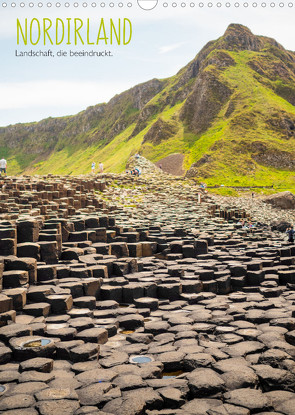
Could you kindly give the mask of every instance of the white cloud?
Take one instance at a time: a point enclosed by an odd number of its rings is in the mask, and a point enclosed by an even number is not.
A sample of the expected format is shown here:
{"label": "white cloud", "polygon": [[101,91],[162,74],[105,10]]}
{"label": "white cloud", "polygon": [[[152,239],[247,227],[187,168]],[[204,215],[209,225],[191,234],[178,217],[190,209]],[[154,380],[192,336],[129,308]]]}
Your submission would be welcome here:
{"label": "white cloud", "polygon": [[47,81],[39,81],[12,83],[0,83],[0,126],[4,126],[21,122],[28,122],[39,121],[50,116],[57,117],[68,115],[73,115],[83,110],[92,105],[109,101],[115,95],[133,86],[133,84],[114,82],[93,82],[49,80]]}
{"label": "white cloud", "polygon": [[184,42],[177,42],[179,43],[170,44],[172,45],[163,46],[159,48],[159,53],[161,54],[165,54],[169,52],[179,48],[180,47],[184,45]]}
{"label": "white cloud", "polygon": [[74,105],[78,105],[82,107],[86,107],[92,104],[108,101],[115,94],[121,92],[132,85],[125,84],[117,82],[108,83],[104,82],[70,81],[46,80],[44,81],[16,82],[0,83],[0,110],[9,110],[24,109],[40,107],[63,107],[68,108]]}

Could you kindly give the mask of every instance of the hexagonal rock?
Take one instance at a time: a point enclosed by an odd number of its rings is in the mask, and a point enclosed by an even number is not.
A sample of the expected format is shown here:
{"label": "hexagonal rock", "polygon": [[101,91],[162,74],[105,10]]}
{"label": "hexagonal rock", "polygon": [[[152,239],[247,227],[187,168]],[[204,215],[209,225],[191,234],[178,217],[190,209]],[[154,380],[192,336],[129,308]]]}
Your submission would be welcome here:
{"label": "hexagonal rock", "polygon": [[132,374],[124,374],[122,375],[117,377],[113,380],[113,384],[119,387],[122,391],[125,390],[129,390],[138,388],[146,386],[146,383],[142,380],[141,376]]}
{"label": "hexagonal rock", "polygon": [[72,295],[60,295],[54,294],[56,295],[48,295],[46,298],[49,303],[51,306],[51,312],[55,314],[61,314],[66,312],[72,308],[73,304],[73,300]]}
{"label": "hexagonal rock", "polygon": [[294,391],[295,387],[295,374],[286,370],[270,367],[272,366],[266,365],[261,364],[259,365],[253,365],[252,368],[254,369],[260,380],[261,385],[263,389],[267,391],[277,389],[281,389],[289,391]]}
{"label": "hexagonal rock", "polygon": [[79,297],[74,299],[73,302],[75,307],[78,308],[87,308],[92,310],[95,309],[96,305],[96,298],[92,296],[82,296],[84,297]]}
{"label": "hexagonal rock", "polygon": [[210,354],[206,353],[193,353],[195,354],[190,354],[186,355],[183,361],[183,363],[185,370],[190,371],[191,371],[197,368],[204,367],[210,367],[214,362],[215,364],[215,360]]}
{"label": "hexagonal rock", "polygon": [[214,409],[222,404],[222,401],[218,399],[193,399],[183,405],[181,409],[184,411],[183,415],[186,414],[203,415],[207,414],[210,409]]}
{"label": "hexagonal rock", "polygon": [[127,244],[124,242],[114,242],[110,244],[111,250],[111,255],[115,255],[117,258],[122,257],[127,257],[129,256],[129,252]]}
{"label": "hexagonal rock", "polygon": [[35,403],[35,399],[32,396],[24,394],[19,394],[17,395],[7,397],[3,397],[0,402],[0,410],[5,412],[6,414],[6,411],[14,409],[25,408],[33,407]]}
{"label": "hexagonal rock", "polygon": [[53,359],[43,358],[32,358],[34,359],[29,359],[25,361],[21,362],[19,368],[21,372],[26,371],[34,370],[40,372],[46,373],[50,373],[53,369]]}
{"label": "hexagonal rock", "polygon": [[10,387],[8,391],[4,392],[6,396],[12,396],[18,394],[24,394],[33,395],[33,394],[42,390],[49,387],[43,382],[23,382],[25,383],[20,383],[16,385]]}
{"label": "hexagonal rock", "polygon": [[149,387],[145,387],[147,388],[141,388],[137,390],[135,389],[136,390],[123,391],[122,395],[124,399],[127,404],[137,399],[138,395],[139,395],[142,400],[144,401],[146,410],[147,409],[160,408],[162,408],[163,404],[163,400],[159,394],[158,393],[158,392]]}
{"label": "hexagonal rock", "polygon": [[107,392],[111,390],[112,386],[112,384],[108,382],[100,382],[102,383],[97,383],[78,389],[77,391],[81,405],[96,405],[100,403],[102,399],[102,396]]}
{"label": "hexagonal rock", "polygon": [[29,275],[27,271],[18,270],[15,270],[11,271],[7,271],[3,272],[3,287],[6,288],[15,288],[20,287],[28,283],[29,279]]}
{"label": "hexagonal rock", "polygon": [[98,328],[94,327],[89,329],[84,330],[77,334],[77,339],[80,339],[86,342],[102,344],[105,344],[108,340],[108,331],[102,328]]}
{"label": "hexagonal rock", "polygon": [[71,327],[73,327],[79,331],[80,331],[94,327],[94,323],[92,318],[88,317],[82,317],[78,318],[75,318],[71,319],[70,324]]}
{"label": "hexagonal rock", "polygon": [[47,317],[49,315],[50,309],[50,304],[46,303],[36,303],[32,304],[25,305],[23,311],[27,314],[37,317],[39,316],[43,316]]}
{"label": "hexagonal rock", "polygon": [[161,361],[164,365],[164,370],[169,372],[172,371],[177,371],[182,369],[183,367],[183,360],[185,356],[185,354],[180,351],[173,351],[171,352],[161,353],[157,355],[157,360]]}
{"label": "hexagonal rock", "polygon": [[111,367],[127,363],[129,358],[128,354],[124,352],[116,351],[114,351],[111,355],[106,358],[100,360],[100,362],[101,366],[107,368],[111,368]]}
{"label": "hexagonal rock", "polygon": [[60,327],[62,328],[51,329],[51,328],[46,330],[46,335],[47,335],[51,337],[55,337],[63,341],[69,341],[74,340],[77,334],[77,330],[75,328],[69,327]]}
{"label": "hexagonal rock", "polygon": [[158,393],[151,388],[140,388],[139,391],[137,390],[126,391],[123,396],[123,398],[118,398],[114,399],[109,402],[102,408],[105,413],[110,413],[116,415],[139,415],[145,413],[144,408],[157,408],[163,406],[163,400]]}
{"label": "hexagonal rock", "polygon": [[[213,408],[208,410],[207,413],[209,415],[250,415],[250,411],[246,408],[241,407],[233,405],[225,404]],[[280,414],[272,412],[266,412],[268,413],[263,412],[259,412],[259,415],[280,415]]]}
{"label": "hexagonal rock", "polygon": [[0,372],[0,384],[2,384],[14,382],[18,382],[19,378],[19,372],[15,370],[5,370]]}
{"label": "hexagonal rock", "polygon": [[32,258],[22,258],[12,257],[12,259],[8,261],[5,267],[7,271],[12,270],[21,270],[28,271],[29,275],[29,282],[34,284],[37,280],[37,263],[36,259]]}
{"label": "hexagonal rock", "polygon": [[24,257],[35,258],[36,260],[40,260],[40,247],[38,244],[38,243],[29,242],[25,242],[23,243],[18,243],[17,246],[17,256],[20,257]]}
{"label": "hexagonal rock", "polygon": [[11,310],[4,313],[0,313],[0,327],[2,327],[9,324],[14,323],[15,323],[16,317],[16,312],[15,310]]}
{"label": "hexagonal rock", "polygon": [[136,333],[136,332],[126,336],[126,340],[131,343],[138,343],[149,344],[151,343],[153,339],[153,335],[148,333]]}
{"label": "hexagonal rock", "polygon": [[61,400],[41,401],[35,406],[37,407],[40,414],[41,415],[56,415],[62,412],[62,415],[73,415],[80,407],[80,405],[78,401],[65,399],[59,399]]}
{"label": "hexagonal rock", "polygon": [[55,350],[55,339],[48,338],[37,336],[26,336],[17,338],[13,337],[9,342],[11,348],[12,348],[15,359],[20,360],[24,360],[37,357],[51,357]]}
{"label": "hexagonal rock", "polygon": [[28,301],[33,302],[45,302],[46,300],[46,296],[51,294],[53,291],[53,287],[52,285],[48,285],[44,286],[45,285],[40,286],[36,286],[32,285],[33,286],[30,286],[27,293],[27,297]]}
{"label": "hexagonal rock", "polygon": [[274,410],[287,415],[293,415],[294,411],[295,395],[294,393],[285,391],[276,390],[269,392],[265,393],[265,396],[268,398],[269,402],[274,409]]}
{"label": "hexagonal rock", "polygon": [[35,393],[35,398],[39,401],[59,400],[64,399],[74,400],[78,400],[78,396],[76,392],[75,391],[65,387],[66,388],[47,388],[42,390],[42,391]]}
{"label": "hexagonal rock", "polygon": [[221,377],[215,372],[211,369],[197,369],[187,375],[188,383],[192,396],[204,397],[208,396],[213,395],[219,392],[223,392],[225,389],[225,383]]}
{"label": "hexagonal rock", "polygon": [[10,325],[0,328],[0,340],[4,341],[8,341],[11,338],[19,336],[27,336],[32,335],[32,330],[30,326],[23,324],[19,324],[15,323]]}
{"label": "hexagonal rock", "polygon": [[26,372],[22,372],[19,377],[19,383],[36,382],[40,382],[48,384],[49,383],[55,379],[55,375],[51,373],[45,373],[33,371],[24,371]]}
{"label": "hexagonal rock", "polygon": [[252,369],[246,366],[239,366],[236,370],[228,371],[222,375],[221,376],[225,383],[226,389],[229,390],[234,390],[240,388],[245,388],[249,387],[253,388],[257,386],[258,384],[258,377]]}
{"label": "hexagonal rock", "polygon": [[[56,358],[58,359],[67,360],[71,360],[70,355],[70,350],[74,348],[85,344],[82,340],[72,340],[70,341],[65,341],[57,342],[56,345]],[[92,346],[94,346],[99,347],[96,344]],[[89,357],[91,355],[87,354],[88,358]]]}
{"label": "hexagonal rock", "polygon": [[[86,370],[76,375],[76,379],[84,386],[86,386],[95,383],[108,382],[112,382],[118,375],[114,370],[108,369],[96,368],[98,369]],[[93,368],[93,363],[92,366]]]}
{"label": "hexagonal rock", "polygon": [[228,346],[225,347],[221,350],[228,354],[232,357],[236,357],[243,356],[254,353],[258,353],[264,351],[265,347],[263,343],[255,341],[246,341],[242,342],[239,342],[235,344]]}
{"label": "hexagonal rock", "polygon": [[148,308],[152,311],[153,311],[157,310],[159,305],[159,301],[157,298],[147,297],[142,297],[140,298],[136,298],[134,299],[134,303],[137,308]]}
{"label": "hexagonal rock", "polygon": [[79,248],[69,248],[62,252],[61,257],[62,260],[78,260],[79,258],[80,255],[81,257],[84,253],[83,249]]}
{"label": "hexagonal rock", "polygon": [[181,406],[185,401],[183,398],[183,394],[179,389],[171,387],[165,387],[167,388],[162,388],[158,390],[165,403],[165,405],[169,407],[170,408],[177,408]]}
{"label": "hexagonal rock", "polygon": [[157,335],[162,333],[166,333],[170,327],[170,326],[167,322],[163,321],[154,321],[146,323],[144,325],[145,332],[150,333],[154,334],[152,335]]}
{"label": "hexagonal rock", "polygon": [[6,295],[11,298],[13,302],[13,306],[14,310],[18,311],[22,311],[22,310],[26,303],[26,297],[27,289],[25,288],[12,288],[14,289],[9,289],[5,290],[5,295]]}
{"label": "hexagonal rock", "polygon": [[144,317],[138,314],[129,314],[127,315],[118,317],[118,319],[119,325],[127,330],[133,330],[144,325]]}
{"label": "hexagonal rock", "polygon": [[244,407],[252,411],[258,412],[263,410],[267,411],[271,409],[271,405],[269,401],[265,395],[259,390],[252,389],[248,388],[241,388],[225,393],[224,398],[227,403],[235,405]]}
{"label": "hexagonal rock", "polygon": [[277,349],[268,349],[267,351],[261,354],[258,360],[259,365],[260,364],[265,364],[269,365],[273,367],[278,367],[281,365],[284,360],[289,359],[292,357],[287,353],[281,350]]}
{"label": "hexagonal rock", "polygon": [[82,362],[87,361],[95,356],[99,357],[98,356],[100,348],[100,346],[96,343],[85,343],[69,349],[69,357],[71,361],[76,362]]}

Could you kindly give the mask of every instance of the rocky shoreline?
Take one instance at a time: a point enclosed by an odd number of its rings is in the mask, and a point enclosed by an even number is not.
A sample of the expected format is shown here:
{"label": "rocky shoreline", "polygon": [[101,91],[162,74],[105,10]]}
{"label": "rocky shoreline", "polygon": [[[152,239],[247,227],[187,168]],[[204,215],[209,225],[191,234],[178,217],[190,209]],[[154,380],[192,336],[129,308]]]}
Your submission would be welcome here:
{"label": "rocky shoreline", "polygon": [[[295,245],[288,244],[284,233],[272,229],[275,222],[294,222],[294,214],[248,198],[223,198],[202,193],[200,203],[198,186],[181,178],[174,178],[157,171],[137,178],[127,175],[10,177],[3,181],[0,196],[0,270],[2,291],[0,297],[0,413],[11,415],[80,415],[84,414],[101,415],[204,415],[294,414],[295,400]],[[250,219],[258,224],[253,228],[244,230],[239,223]]]}

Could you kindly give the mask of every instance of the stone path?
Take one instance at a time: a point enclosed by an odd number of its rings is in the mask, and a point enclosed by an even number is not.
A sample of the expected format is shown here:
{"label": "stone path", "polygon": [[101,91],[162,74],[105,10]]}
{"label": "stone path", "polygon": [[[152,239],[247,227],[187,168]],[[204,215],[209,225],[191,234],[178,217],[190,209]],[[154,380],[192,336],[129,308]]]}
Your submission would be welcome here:
{"label": "stone path", "polygon": [[[270,219],[283,220],[285,214],[271,208],[254,210],[246,201],[233,204],[202,194],[202,202],[198,203],[198,189],[182,179],[155,173],[149,176],[134,178],[128,175],[107,175],[72,177],[53,176],[8,178],[4,182],[0,196],[0,270],[2,291],[0,297],[0,413],[14,415],[79,415],[84,414],[145,415],[204,415],[295,414],[295,246],[287,244],[284,234],[270,230]],[[251,230],[242,229],[238,222],[241,218],[254,217],[262,224]]]}

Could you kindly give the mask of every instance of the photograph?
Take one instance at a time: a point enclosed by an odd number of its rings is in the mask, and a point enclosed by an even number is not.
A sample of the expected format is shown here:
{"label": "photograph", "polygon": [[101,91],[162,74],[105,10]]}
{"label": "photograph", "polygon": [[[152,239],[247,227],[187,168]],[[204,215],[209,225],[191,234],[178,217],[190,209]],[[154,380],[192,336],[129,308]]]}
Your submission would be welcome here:
{"label": "photograph", "polygon": [[12,415],[295,415],[295,33],[294,22],[295,2],[286,0],[0,0],[0,414]]}

